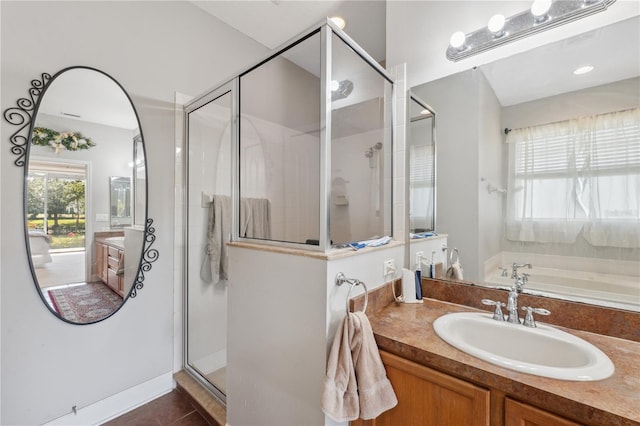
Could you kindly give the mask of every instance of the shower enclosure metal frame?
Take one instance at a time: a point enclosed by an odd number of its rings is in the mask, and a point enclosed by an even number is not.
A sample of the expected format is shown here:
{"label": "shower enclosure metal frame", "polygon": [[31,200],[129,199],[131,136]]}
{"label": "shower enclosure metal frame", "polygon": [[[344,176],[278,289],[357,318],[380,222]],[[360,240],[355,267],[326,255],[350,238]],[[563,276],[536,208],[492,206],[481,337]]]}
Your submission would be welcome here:
{"label": "shower enclosure metal frame", "polygon": [[[183,157],[183,182],[187,189],[189,184],[189,114],[206,104],[230,92],[231,96],[231,131],[232,149],[231,168],[232,172],[231,181],[232,217],[230,241],[247,242],[264,245],[294,248],[310,251],[327,252],[332,248],[330,233],[331,161],[331,100],[332,34],[336,35],[366,63],[390,84],[390,114],[388,128],[389,133],[390,151],[393,155],[395,112],[395,83],[386,70],[331,21],[327,18],[274,50],[261,60],[194,99],[184,106],[185,151]],[[240,122],[241,118],[240,91],[240,78],[247,73],[281,54],[293,46],[318,33],[320,34],[320,154],[319,245],[314,245],[292,242],[239,237],[240,186]],[[226,403],[226,395],[201,375],[196,369],[189,365],[188,341],[189,337],[189,294],[188,289],[189,231],[189,194],[186,190],[183,214],[183,233],[185,244],[183,263],[184,296],[183,329],[183,368],[222,401]],[[389,176],[393,178],[393,156],[389,162]],[[393,207],[389,213],[390,229],[393,230]],[[393,205],[393,185],[389,185],[389,199]]]}

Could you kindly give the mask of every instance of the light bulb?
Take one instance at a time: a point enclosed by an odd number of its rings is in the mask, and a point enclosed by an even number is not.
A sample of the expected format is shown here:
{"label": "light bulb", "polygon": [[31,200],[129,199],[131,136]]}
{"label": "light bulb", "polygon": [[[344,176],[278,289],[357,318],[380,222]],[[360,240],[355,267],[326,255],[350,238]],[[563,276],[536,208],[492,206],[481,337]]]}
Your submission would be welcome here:
{"label": "light bulb", "polygon": [[330,84],[330,87],[331,91],[337,91],[339,88],[340,83],[336,80],[332,80]]}
{"label": "light bulb", "polygon": [[531,7],[531,12],[534,18],[535,22],[539,22],[543,21],[547,18],[547,14],[551,8],[552,0],[535,0]]}
{"label": "light bulb", "polygon": [[498,14],[491,17],[488,23],[488,29],[495,35],[501,35],[503,29],[505,24],[505,19],[504,15]]}
{"label": "light bulb", "polygon": [[458,32],[453,33],[451,37],[450,38],[450,45],[455,48],[459,49],[464,46],[466,40],[466,36],[465,35],[462,31],[458,31]]}
{"label": "light bulb", "polygon": [[333,23],[341,29],[344,29],[346,25],[346,21],[342,17],[338,16],[335,16],[330,18]]}

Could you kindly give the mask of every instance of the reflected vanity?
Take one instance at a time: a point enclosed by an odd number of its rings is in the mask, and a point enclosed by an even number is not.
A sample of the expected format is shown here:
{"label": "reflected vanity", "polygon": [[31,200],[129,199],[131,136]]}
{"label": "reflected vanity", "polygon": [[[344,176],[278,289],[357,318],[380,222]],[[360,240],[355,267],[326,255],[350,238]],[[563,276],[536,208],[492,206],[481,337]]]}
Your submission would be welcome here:
{"label": "reflected vanity", "polygon": [[6,120],[20,128],[11,136],[12,152],[18,156],[15,165],[24,166],[24,202],[26,242],[32,274],[40,296],[49,310],[62,320],[75,324],[91,324],[107,318],[119,309],[129,297],[134,297],[153,261],[157,258],[157,251],[149,248],[156,236],[146,213],[146,171],[143,139],[137,114],[131,100],[120,84],[102,71],[79,66],[64,69],[53,76],[44,73],[41,80],[33,80],[29,99],[18,99],[18,107],[7,109],[4,114]]}

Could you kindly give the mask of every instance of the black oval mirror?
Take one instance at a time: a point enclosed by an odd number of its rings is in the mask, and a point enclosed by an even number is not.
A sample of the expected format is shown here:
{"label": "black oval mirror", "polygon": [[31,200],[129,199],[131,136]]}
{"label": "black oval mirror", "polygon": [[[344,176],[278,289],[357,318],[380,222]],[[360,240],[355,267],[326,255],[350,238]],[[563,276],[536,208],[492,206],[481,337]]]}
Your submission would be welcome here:
{"label": "black oval mirror", "polygon": [[138,117],[130,98],[119,83],[103,72],[88,67],[70,67],[56,74],[45,85],[35,107],[26,151],[24,204],[28,254],[36,286],[47,307],[60,318],[73,324],[88,324],[103,320],[117,311],[135,290],[134,286],[138,282],[145,249],[147,213],[146,208],[147,178],[144,146]]}

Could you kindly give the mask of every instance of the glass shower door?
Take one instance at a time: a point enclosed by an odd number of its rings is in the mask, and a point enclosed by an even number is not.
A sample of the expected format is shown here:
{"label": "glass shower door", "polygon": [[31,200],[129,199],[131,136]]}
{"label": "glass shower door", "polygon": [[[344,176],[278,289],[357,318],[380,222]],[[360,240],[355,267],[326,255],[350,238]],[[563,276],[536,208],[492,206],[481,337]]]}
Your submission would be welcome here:
{"label": "glass shower door", "polygon": [[227,337],[227,266],[226,245],[231,231],[232,195],[232,135],[234,131],[232,123],[232,83],[210,93],[186,108],[187,149],[186,178],[187,187],[185,240],[187,249],[185,259],[185,368],[224,401],[226,393]]}

